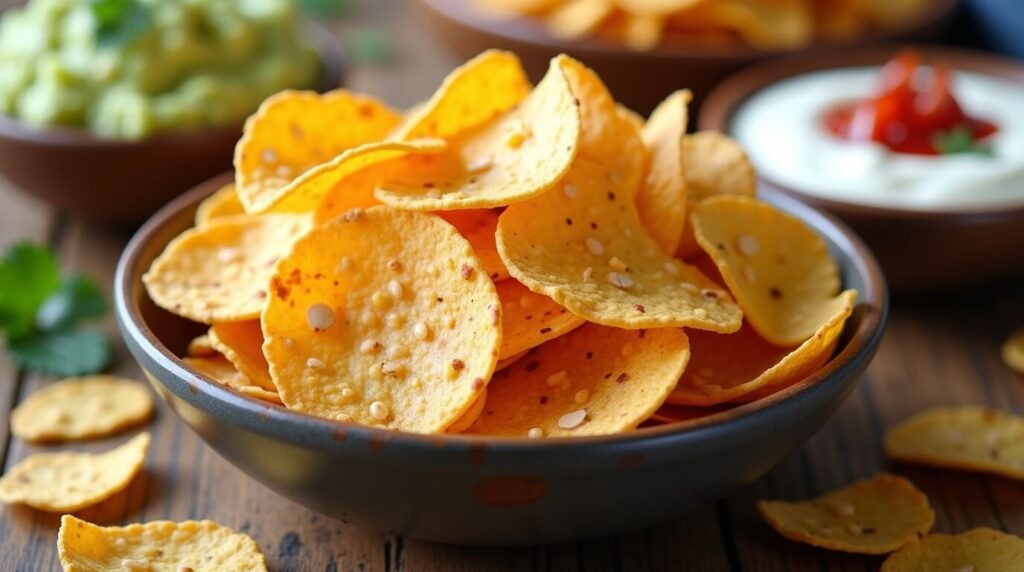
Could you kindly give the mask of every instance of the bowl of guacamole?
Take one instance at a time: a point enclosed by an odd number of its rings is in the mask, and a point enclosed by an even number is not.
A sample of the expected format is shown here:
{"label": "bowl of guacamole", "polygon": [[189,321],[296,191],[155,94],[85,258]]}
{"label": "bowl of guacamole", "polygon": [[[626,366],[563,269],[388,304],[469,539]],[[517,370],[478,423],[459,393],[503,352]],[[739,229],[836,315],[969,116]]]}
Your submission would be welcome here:
{"label": "bowl of guacamole", "polygon": [[95,219],[124,223],[138,222],[178,192],[230,167],[232,151],[244,121],[266,97],[286,89],[330,89],[341,83],[340,47],[327,31],[303,19],[294,0],[29,0],[0,12],[0,174],[22,189],[42,196],[59,206]]}

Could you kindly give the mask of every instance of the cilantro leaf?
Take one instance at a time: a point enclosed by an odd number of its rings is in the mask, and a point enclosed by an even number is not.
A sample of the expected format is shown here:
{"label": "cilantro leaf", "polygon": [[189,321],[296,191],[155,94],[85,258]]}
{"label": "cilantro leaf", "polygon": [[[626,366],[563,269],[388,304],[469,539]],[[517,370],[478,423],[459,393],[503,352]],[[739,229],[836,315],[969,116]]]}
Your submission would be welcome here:
{"label": "cilantro leaf", "polygon": [[966,125],[960,124],[949,131],[938,133],[933,137],[932,144],[935,150],[940,154],[944,155],[962,153],[971,153],[985,155],[992,155],[993,152],[990,146],[975,141],[972,130]]}
{"label": "cilantro leaf", "polygon": [[21,241],[10,246],[0,261],[0,330],[4,331],[8,340],[14,341],[27,337],[32,333],[37,311],[43,301],[60,287],[60,273],[56,258],[50,250],[44,247]]}
{"label": "cilantro leaf", "polygon": [[148,7],[135,0],[90,0],[89,4],[95,21],[95,29],[97,44],[101,46],[115,46],[127,44],[145,32],[152,25]]}
{"label": "cilantro leaf", "polygon": [[36,325],[41,331],[50,332],[73,326],[82,320],[102,316],[106,310],[106,304],[102,293],[96,284],[86,276],[80,275],[73,275],[65,280],[59,289],[44,300],[36,315]]}
{"label": "cilantro leaf", "polygon": [[8,350],[15,363],[23,368],[65,377],[93,373],[100,370],[108,363],[110,355],[107,339],[102,333],[94,331],[76,330],[45,333],[9,343]]}

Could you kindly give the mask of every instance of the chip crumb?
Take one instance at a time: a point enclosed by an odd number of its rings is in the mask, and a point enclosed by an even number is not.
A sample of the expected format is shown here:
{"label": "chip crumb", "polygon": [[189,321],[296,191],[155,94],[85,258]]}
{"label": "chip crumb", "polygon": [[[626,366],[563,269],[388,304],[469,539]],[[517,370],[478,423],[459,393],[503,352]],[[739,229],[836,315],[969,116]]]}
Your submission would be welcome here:
{"label": "chip crumb", "polygon": [[748,257],[755,257],[760,251],[760,244],[755,236],[747,235],[740,235],[737,239],[737,248],[739,252]]}

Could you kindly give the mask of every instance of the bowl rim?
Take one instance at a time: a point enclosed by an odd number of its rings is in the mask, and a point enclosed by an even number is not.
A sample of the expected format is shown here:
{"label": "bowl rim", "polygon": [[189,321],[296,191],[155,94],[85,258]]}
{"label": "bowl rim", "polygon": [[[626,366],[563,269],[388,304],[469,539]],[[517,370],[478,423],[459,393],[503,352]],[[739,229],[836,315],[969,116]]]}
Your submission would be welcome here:
{"label": "bowl rim", "polygon": [[[70,148],[84,147],[117,148],[150,146],[154,147],[187,145],[200,140],[240,137],[244,121],[223,125],[217,125],[159,132],[138,139],[101,137],[94,134],[86,127],[62,125],[32,127],[10,115],[0,114],[0,138],[39,145]],[[299,22],[300,28],[308,32],[306,37],[311,40],[322,66],[321,73],[313,89],[321,93],[338,88],[343,85],[347,69],[345,51],[338,39],[323,25],[310,18],[302,17]],[[0,18],[6,10],[19,6],[24,2],[15,2],[8,5],[0,5]]]}
{"label": "bowl rim", "polygon": [[537,45],[553,50],[569,52],[593,58],[602,56],[627,57],[634,59],[671,59],[683,57],[697,60],[712,61],[728,60],[743,61],[768,57],[794,55],[814,50],[840,50],[889,40],[934,26],[954,12],[961,0],[935,0],[916,18],[889,29],[878,29],[852,39],[832,42],[816,42],[803,46],[771,50],[760,49],[744,44],[726,47],[677,44],[660,45],[653,50],[637,51],[616,42],[600,38],[560,39],[550,35],[538,22],[518,16],[491,15],[470,0],[419,0],[421,4],[445,18],[466,27],[513,41]]}
{"label": "bowl rim", "polygon": [[453,434],[430,435],[400,432],[324,419],[244,396],[220,385],[204,375],[190,369],[158,339],[143,319],[136,299],[142,286],[140,260],[155,236],[193,212],[199,201],[232,180],[229,172],[197,186],[164,206],[137,231],[125,248],[118,263],[114,283],[114,309],[121,334],[137,360],[145,360],[182,383],[168,384],[157,371],[150,374],[168,391],[221,420],[281,440],[309,445],[319,449],[336,449],[352,441],[365,441],[376,452],[384,442],[392,449],[415,453],[441,450],[447,447],[496,450],[527,455],[544,451],[558,453],[580,451],[594,446],[632,448],[636,445],[698,443],[708,434],[723,436],[723,428],[731,428],[732,438],[743,438],[747,430],[755,432],[761,416],[774,410],[777,415],[799,415],[803,403],[813,401],[817,393],[840,390],[844,381],[874,355],[883,334],[889,310],[889,295],[881,267],[867,246],[850,228],[836,218],[768,188],[764,194],[775,204],[780,204],[816,229],[829,229],[831,239],[849,258],[857,273],[865,277],[865,290],[859,293],[858,308],[864,307],[862,319],[840,351],[816,373],[770,396],[694,420],[642,428],[611,435],[534,439]]}
{"label": "bowl rim", "polygon": [[[917,51],[927,60],[939,60],[952,64],[954,69],[982,74],[1017,83],[1024,87],[1024,63],[1000,56],[980,51],[929,44],[884,44],[873,48],[851,52],[811,54],[757,64],[733,74],[709,92],[698,115],[697,125],[700,130],[713,130],[728,134],[733,116],[749,99],[767,87],[797,76],[835,69],[883,65],[898,51],[909,48]],[[997,217],[1024,217],[1024,198],[1001,206],[979,209],[965,209],[945,208],[928,210],[858,203],[804,192],[793,186],[783,184],[759,173],[758,178],[767,185],[827,211],[854,216],[895,219],[959,220],[972,221]]]}

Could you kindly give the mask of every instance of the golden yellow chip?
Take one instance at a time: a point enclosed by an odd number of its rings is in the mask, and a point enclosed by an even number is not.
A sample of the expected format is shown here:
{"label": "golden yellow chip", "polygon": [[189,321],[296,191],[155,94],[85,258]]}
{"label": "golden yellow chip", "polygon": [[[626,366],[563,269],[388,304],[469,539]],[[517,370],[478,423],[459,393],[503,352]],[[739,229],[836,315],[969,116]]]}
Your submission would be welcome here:
{"label": "golden yellow chip", "polygon": [[133,570],[157,572],[194,572],[220,570],[267,572],[265,559],[255,541],[250,537],[210,521],[190,521],[180,522],[160,521],[116,527],[101,527],[69,515],[63,515],[57,541],[59,559],[65,572],[121,572]]}
{"label": "golden yellow chip", "polygon": [[878,555],[895,551],[927,534],[934,522],[934,511],[930,508],[927,497],[905,478],[887,474],[880,474],[872,478],[860,481],[808,501],[793,502],[760,500],[756,505],[763,518],[781,535],[792,540],[823,548],[847,552]]}
{"label": "golden yellow chip", "polygon": [[624,330],[589,324],[546,343],[508,368],[495,374],[488,388],[488,398],[483,412],[467,433],[519,437],[558,437],[609,434],[631,430],[648,418],[662,404],[686,366],[689,355],[688,339],[681,329]]}
{"label": "golden yellow chip", "polygon": [[442,432],[465,412],[485,387],[496,364],[501,335],[501,309],[497,293],[467,241],[437,215],[399,211],[381,206],[327,223],[307,234],[277,266],[267,307],[262,318],[266,353],[273,379],[287,407],[323,417],[414,432]]}
{"label": "golden yellow chip", "polygon": [[651,15],[628,14],[626,18],[623,40],[629,48],[638,51],[645,51],[655,49],[663,38],[665,20],[663,16]]}
{"label": "golden yellow chip", "polygon": [[495,284],[502,306],[502,342],[499,354],[499,360],[514,359],[528,350],[560,336],[584,324],[585,320],[571,313],[548,297],[531,291],[515,279],[507,279]]}
{"label": "golden yellow chip", "polygon": [[572,91],[578,101],[582,123],[579,145],[579,156],[607,167],[612,181],[623,191],[634,197],[644,176],[647,160],[647,151],[640,133],[629,116],[619,111],[619,107],[597,74],[577,60],[562,56],[560,63],[570,83]]}
{"label": "golden yellow chip", "polygon": [[691,218],[698,243],[713,260],[751,325],[766,340],[780,346],[796,345],[811,337],[822,325],[839,313],[846,302],[837,295],[840,284],[838,268],[828,252],[825,241],[802,221],[769,205],[745,197],[714,197],[698,204]]}
{"label": "golden yellow chip", "polygon": [[463,237],[468,240],[488,276],[495,282],[508,278],[509,274],[497,251],[495,240],[497,226],[500,213],[494,209],[471,209],[456,211],[443,211],[438,214],[457,229]]}
{"label": "golden yellow chip", "polygon": [[190,341],[185,354],[190,357],[204,357],[213,355],[218,352],[213,348],[212,343],[208,334],[204,334],[199,336],[198,336]]}
{"label": "golden yellow chip", "polygon": [[640,223],[634,201],[611,180],[609,169],[585,160],[577,160],[571,171],[552,191],[534,199],[508,207],[499,219],[497,238],[498,249],[511,275],[535,292],[546,295],[575,314],[595,323],[624,328],[647,328],[685,326],[726,333],[739,330],[743,314],[727,293],[694,268],[666,256]]}
{"label": "golden yellow chip", "polygon": [[206,224],[215,218],[243,214],[245,211],[236,191],[234,182],[226,185],[202,201],[196,210],[195,223],[197,227]]}
{"label": "golden yellow chip", "polygon": [[0,480],[0,502],[24,504],[40,510],[59,513],[76,511],[98,504],[126,488],[142,468],[150,440],[150,433],[141,433],[121,446],[101,454],[73,452],[41,453],[30,456],[13,467]]}
{"label": "golden yellow chip", "polygon": [[259,317],[267,296],[266,288],[275,262],[289,250],[292,243],[311,227],[309,217],[299,215],[269,215],[261,216],[240,215],[216,219],[205,226],[188,230],[173,240],[153,263],[142,279],[152,300],[159,306],[175,314],[203,323],[249,320]]}
{"label": "golden yellow chip", "polygon": [[650,234],[666,253],[671,255],[675,253],[686,225],[687,191],[683,165],[683,141],[686,133],[688,118],[687,107],[691,99],[691,93],[686,89],[672,94],[656,108],[643,128],[642,138],[650,153],[650,160],[645,179],[637,195],[637,207],[641,221]]}
{"label": "golden yellow chip", "polygon": [[[687,212],[692,212],[696,205],[705,199],[716,196],[740,196],[755,197],[757,188],[757,178],[753,167],[742,147],[736,141],[721,133],[708,131],[686,136],[683,141],[683,171],[687,186]],[[677,257],[686,259],[700,252],[700,246],[696,243],[691,225],[686,225],[676,253]]]}
{"label": "golden yellow chip", "polygon": [[546,192],[568,171],[579,149],[581,125],[578,104],[561,63],[566,56],[555,57],[543,80],[518,106],[470,130],[461,132],[448,140],[449,149],[441,153],[411,156],[403,162],[402,168],[376,189],[376,197],[382,202],[397,208],[425,211],[497,207],[525,200]]}
{"label": "golden yellow chip", "polygon": [[564,39],[575,39],[589,34],[611,15],[614,9],[614,0],[567,0],[547,15],[547,28],[553,37]]}
{"label": "golden yellow chip", "polygon": [[887,558],[880,572],[1004,572],[1024,570],[1024,539],[992,529],[981,527],[957,535],[937,534],[928,535],[919,541],[907,545]]}
{"label": "golden yellow chip", "polygon": [[261,212],[270,207],[281,188],[312,167],[329,160],[348,149],[385,138],[401,119],[399,115],[375,99],[342,90],[337,90],[323,95],[312,92],[284,91],[265,100],[258,111],[247,120],[242,137],[235,148],[234,163],[238,196],[248,212]]}
{"label": "golden yellow chip", "polygon": [[393,136],[397,139],[407,139],[428,137],[449,138],[483,124],[519,105],[529,94],[531,86],[517,56],[513,52],[489,49],[457,68],[446,77],[441,86],[428,101],[418,106]]}
{"label": "golden yellow chip", "polygon": [[[373,189],[386,175],[406,169],[404,159],[412,155],[439,153],[447,147],[442,139],[417,139],[408,141],[387,141],[371,142],[346,150],[333,159],[313,167],[281,188],[272,196],[268,196],[263,202],[266,211],[275,212],[303,213],[316,210],[328,196],[333,196],[337,204],[334,208],[347,210],[352,208],[372,206],[379,203],[373,195]],[[354,185],[347,180],[364,171],[372,171],[376,178],[371,186]]]}
{"label": "golden yellow chip", "polygon": [[467,430],[476,420],[480,415],[484,409],[487,395],[486,389],[478,395],[468,410],[454,423],[447,428],[446,433],[461,433]]}
{"label": "golden yellow chip", "polygon": [[34,393],[11,412],[11,430],[14,435],[27,441],[36,442],[81,440],[108,435],[140,424],[149,419],[153,411],[153,402],[150,393],[141,383],[109,376],[98,375],[58,382]]}
{"label": "golden yellow chip", "polygon": [[894,460],[960,470],[977,471],[996,474],[1010,478],[1024,480],[1024,418],[1005,412],[980,407],[966,406],[953,408],[938,408],[919,413],[888,431],[885,441],[886,456]]}
{"label": "golden yellow chip", "polygon": [[1012,333],[1003,344],[1001,352],[1002,358],[1004,362],[1009,368],[1018,373],[1024,374],[1024,327]]}
{"label": "golden yellow chip", "polygon": [[266,389],[255,384],[237,370],[235,366],[222,355],[217,354],[209,357],[190,357],[182,360],[189,367],[202,374],[219,384],[234,390],[241,394],[275,404],[283,404],[276,389]]}
{"label": "golden yellow chip", "polygon": [[721,334],[693,330],[689,336],[693,357],[688,368],[667,400],[671,403],[685,405],[711,405],[729,402],[746,402],[761,398],[801,380],[815,372],[831,359],[846,320],[852,312],[856,291],[847,291],[840,295],[845,301],[838,313],[821,326],[813,336],[796,348],[782,348],[767,342],[746,323],[737,333]]}
{"label": "golden yellow chip", "polygon": [[270,391],[277,391],[270,377],[268,364],[263,353],[262,346],[264,342],[260,321],[255,319],[239,322],[223,322],[215,324],[209,329],[209,334],[213,347],[229,361],[241,375],[254,385]]}

